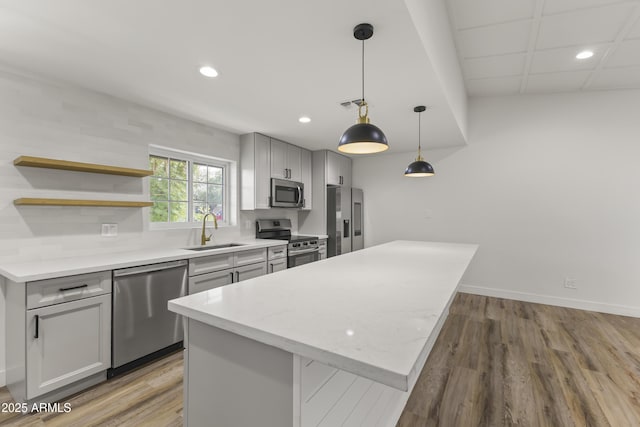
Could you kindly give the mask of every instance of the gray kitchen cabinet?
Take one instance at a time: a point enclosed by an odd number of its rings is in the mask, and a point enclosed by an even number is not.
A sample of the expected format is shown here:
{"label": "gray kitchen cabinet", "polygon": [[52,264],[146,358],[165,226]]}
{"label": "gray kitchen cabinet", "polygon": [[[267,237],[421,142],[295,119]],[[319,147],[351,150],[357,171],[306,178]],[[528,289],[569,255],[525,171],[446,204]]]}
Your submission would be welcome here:
{"label": "gray kitchen cabinet", "polygon": [[271,178],[286,179],[296,181],[301,181],[302,174],[301,171],[301,148],[291,144],[272,138],[271,139],[271,163],[270,167],[271,173]]}
{"label": "gray kitchen cabinet", "polygon": [[327,239],[320,239],[319,242],[319,259],[326,259],[327,257]]}
{"label": "gray kitchen cabinet", "polygon": [[270,209],[271,173],[271,141],[269,137],[256,133],[253,133],[240,136],[240,166],[241,170],[240,177],[240,209],[245,210],[266,209]]}
{"label": "gray kitchen cabinet", "polygon": [[352,176],[352,166],[350,158],[331,151],[326,151],[326,168],[327,172],[326,177],[326,185],[333,185],[351,187],[352,181],[351,174]]}
{"label": "gray kitchen cabinet", "polygon": [[301,181],[304,185],[304,202],[302,210],[311,210],[313,205],[312,200],[312,194],[313,190],[312,181],[312,155],[311,151],[305,149],[301,149]]}
{"label": "gray kitchen cabinet", "polygon": [[108,369],[111,364],[111,295],[107,294],[64,303],[47,306],[27,311],[27,393],[27,399],[32,399]]}
{"label": "gray kitchen cabinet", "polygon": [[111,309],[112,271],[99,272],[23,283],[17,283],[7,280],[5,321],[8,326],[6,340],[7,386],[16,402],[53,402],[64,398],[74,393],[106,380],[106,370],[111,367]]}
{"label": "gray kitchen cabinet", "polygon": [[233,268],[221,270],[189,277],[188,286],[188,293],[192,294],[215,288],[233,283],[234,276],[234,272]]}
{"label": "gray kitchen cabinet", "polygon": [[268,260],[267,265],[268,273],[272,273],[283,270],[287,269],[287,247],[284,245],[280,246],[274,247],[269,248],[268,253]]}
{"label": "gray kitchen cabinet", "polygon": [[268,273],[273,273],[279,271],[286,270],[287,268],[287,259],[285,258],[283,259],[279,259],[269,260],[268,263]]}
{"label": "gray kitchen cabinet", "polygon": [[266,262],[262,262],[254,264],[246,265],[235,268],[235,278],[234,283],[235,283],[257,277],[267,274],[267,267]]}
{"label": "gray kitchen cabinet", "polygon": [[328,192],[328,187],[341,187],[341,204],[342,220],[346,219],[350,220],[351,202],[352,168],[352,162],[350,158],[328,150],[319,150],[312,153],[312,201],[313,209],[309,211],[300,211],[298,217],[298,232],[302,234],[317,235],[331,234],[336,230],[328,230],[328,209],[329,205]]}
{"label": "gray kitchen cabinet", "polygon": [[311,169],[312,155],[310,151],[277,139],[256,133],[252,133],[240,136],[240,210],[270,209],[271,178],[290,180],[304,183],[305,191],[305,209],[311,209],[312,189],[312,173]]}
{"label": "gray kitchen cabinet", "polygon": [[286,269],[286,245],[276,246],[277,247],[251,249],[189,259],[189,294],[200,292],[267,274],[270,270],[267,261],[270,257],[274,256],[280,259],[284,259]]}

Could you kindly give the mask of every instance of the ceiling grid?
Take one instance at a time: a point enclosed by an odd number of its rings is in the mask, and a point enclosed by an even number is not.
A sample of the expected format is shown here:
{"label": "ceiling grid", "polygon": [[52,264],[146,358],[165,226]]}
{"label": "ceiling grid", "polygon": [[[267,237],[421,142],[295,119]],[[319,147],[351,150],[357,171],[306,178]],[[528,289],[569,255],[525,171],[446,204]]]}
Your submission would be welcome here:
{"label": "ceiling grid", "polygon": [[[455,40],[469,95],[478,96],[526,93],[545,93],[587,90],[640,89],[640,0],[488,0],[481,2],[473,0],[447,0],[449,13]],[[576,59],[576,54],[583,50],[593,50],[593,57],[583,60]]]}

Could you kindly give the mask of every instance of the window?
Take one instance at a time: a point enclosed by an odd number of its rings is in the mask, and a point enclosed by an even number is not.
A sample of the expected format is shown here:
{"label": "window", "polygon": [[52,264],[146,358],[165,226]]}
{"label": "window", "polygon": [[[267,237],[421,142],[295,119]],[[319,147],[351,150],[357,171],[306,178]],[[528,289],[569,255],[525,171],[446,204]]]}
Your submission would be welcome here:
{"label": "window", "polygon": [[150,223],[155,224],[187,224],[202,221],[205,214],[210,213],[214,214],[219,222],[226,222],[228,214],[227,196],[228,192],[228,169],[229,163],[222,160],[195,154],[156,148],[151,147],[149,159],[149,165],[153,172],[150,182],[150,193],[151,199],[154,203],[150,210]]}

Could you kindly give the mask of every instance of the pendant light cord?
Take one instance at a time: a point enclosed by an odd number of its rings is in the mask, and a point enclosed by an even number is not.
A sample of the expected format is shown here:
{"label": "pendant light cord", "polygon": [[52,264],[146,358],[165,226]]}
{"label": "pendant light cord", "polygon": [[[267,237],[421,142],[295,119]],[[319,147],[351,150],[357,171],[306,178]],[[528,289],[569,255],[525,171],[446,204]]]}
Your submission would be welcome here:
{"label": "pendant light cord", "polygon": [[419,117],[419,152],[418,154],[420,158],[421,156],[421,112],[418,113]]}
{"label": "pendant light cord", "polygon": [[364,69],[365,53],[364,40],[362,40],[362,95],[361,104],[362,106],[365,102],[364,96],[365,90],[365,73]]}

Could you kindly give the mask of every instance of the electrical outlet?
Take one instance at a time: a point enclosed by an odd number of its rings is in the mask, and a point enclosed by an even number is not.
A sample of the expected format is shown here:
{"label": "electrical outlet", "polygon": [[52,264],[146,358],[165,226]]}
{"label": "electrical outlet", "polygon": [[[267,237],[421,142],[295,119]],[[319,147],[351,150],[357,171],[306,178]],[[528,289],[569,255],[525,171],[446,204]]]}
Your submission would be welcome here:
{"label": "electrical outlet", "polygon": [[118,224],[102,224],[101,232],[101,236],[104,237],[116,237],[118,234]]}
{"label": "electrical outlet", "polygon": [[572,278],[566,277],[564,280],[564,287],[570,289],[577,289],[576,281],[577,280]]}

